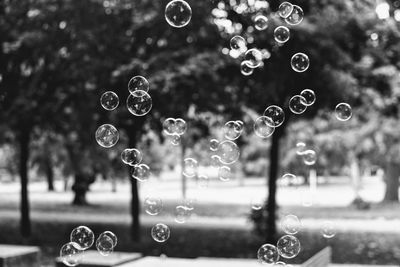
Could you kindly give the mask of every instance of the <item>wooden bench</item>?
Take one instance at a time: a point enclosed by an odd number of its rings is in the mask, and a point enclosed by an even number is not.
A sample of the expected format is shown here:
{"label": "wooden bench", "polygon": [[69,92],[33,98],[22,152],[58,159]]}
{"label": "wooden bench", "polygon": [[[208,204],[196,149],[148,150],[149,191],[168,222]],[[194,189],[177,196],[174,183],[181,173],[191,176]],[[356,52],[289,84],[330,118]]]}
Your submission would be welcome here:
{"label": "wooden bench", "polygon": [[[110,267],[119,266],[123,264],[129,262],[133,262],[143,257],[140,253],[114,252],[108,256],[102,256],[98,251],[94,250],[88,250],[90,251],[85,251],[84,256],[80,264],[79,263],[79,267]],[[56,267],[65,267],[65,265],[60,258],[56,258]]]}
{"label": "wooden bench", "polygon": [[28,246],[8,245],[0,245],[0,267],[40,267],[40,249],[37,247]]}
{"label": "wooden bench", "polygon": [[322,267],[326,267],[330,265],[331,261],[332,251],[330,247],[326,247],[313,256],[301,265],[303,267],[317,267],[315,266]]}

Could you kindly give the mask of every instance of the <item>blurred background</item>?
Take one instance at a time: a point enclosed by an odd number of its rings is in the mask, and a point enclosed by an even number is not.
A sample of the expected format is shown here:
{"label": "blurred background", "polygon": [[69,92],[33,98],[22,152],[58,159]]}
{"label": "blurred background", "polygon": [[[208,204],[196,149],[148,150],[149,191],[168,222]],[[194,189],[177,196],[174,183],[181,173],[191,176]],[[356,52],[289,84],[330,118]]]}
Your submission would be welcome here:
{"label": "blurred background", "polygon": [[[254,258],[260,245],[277,239],[282,232],[279,221],[287,214],[294,214],[302,220],[303,228],[299,235],[303,250],[294,262],[302,262],[328,244],[333,248],[333,261],[339,263],[398,264],[400,257],[400,209],[398,193],[400,170],[400,0],[292,0],[304,9],[305,19],[300,25],[290,27],[291,37],[285,45],[277,45],[273,35],[274,29],[285,23],[275,14],[282,1],[240,0],[188,0],[193,13],[190,23],[184,28],[173,28],[165,21],[164,10],[168,1],[136,0],[34,0],[2,0],[0,7],[0,243],[39,245],[44,252],[42,266],[51,266],[72,229],[79,225],[87,225],[96,232],[111,230],[119,237],[118,250],[141,252],[146,255],[166,255],[170,257],[221,257]],[[231,180],[221,182],[217,171],[211,164],[210,139],[223,140],[222,126],[229,120],[244,121],[244,132],[236,142],[240,148],[240,160],[231,167]],[[129,79],[137,74],[148,78],[153,105],[149,115],[136,118],[126,110],[127,86]],[[249,76],[242,76],[240,68],[241,56],[230,49],[230,39],[236,35],[244,37],[249,47],[258,47],[264,55],[262,66]],[[253,131],[254,120],[270,105],[279,105],[287,111],[285,123],[268,139],[259,138]],[[141,183],[130,177],[129,169],[121,161],[120,154],[126,147],[139,148],[152,173],[148,182]],[[187,130],[178,146],[171,145],[170,139],[162,133],[162,123],[167,117],[182,118],[187,122]],[[314,90],[317,102],[301,115],[291,114],[288,108],[289,98],[307,88]],[[111,149],[100,148],[95,139],[96,128],[105,123],[112,123],[120,133],[119,143]],[[150,237],[150,228],[157,222],[167,223],[171,229],[171,239],[161,246]],[[291,70],[290,58],[297,52],[307,53],[311,67],[303,74]],[[119,95],[120,106],[111,113],[100,106],[100,96],[107,91],[113,91]],[[313,166],[306,166],[296,152],[299,141],[316,151],[317,161]],[[189,156],[199,162],[198,176],[189,179],[182,175],[182,161]],[[334,114],[335,107],[340,101],[351,104],[353,115],[348,122],[337,121]],[[164,210],[155,217],[145,213],[144,200],[149,197],[161,198]],[[174,218],[175,206],[188,202],[195,207],[184,223],[177,223]],[[328,240],[321,235],[321,225],[326,221],[333,223],[336,235]],[[268,29],[261,31],[254,28],[254,16],[262,14],[268,18]],[[281,178],[287,172],[296,175],[297,179],[289,181]],[[200,174],[208,176],[207,182],[202,181]]]}

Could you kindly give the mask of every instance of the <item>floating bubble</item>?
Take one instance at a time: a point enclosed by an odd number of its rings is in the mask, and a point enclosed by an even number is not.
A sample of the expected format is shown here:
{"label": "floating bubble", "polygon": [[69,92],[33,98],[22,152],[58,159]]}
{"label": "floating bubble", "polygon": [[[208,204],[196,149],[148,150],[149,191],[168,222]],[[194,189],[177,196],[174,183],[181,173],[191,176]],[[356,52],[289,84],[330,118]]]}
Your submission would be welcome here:
{"label": "floating bubble", "polygon": [[352,109],[350,105],[346,103],[340,103],[336,106],[335,110],[335,114],[336,118],[340,121],[348,121],[352,116]]}
{"label": "floating bubble", "polygon": [[306,165],[310,166],[315,164],[317,159],[317,156],[315,151],[313,150],[306,150],[303,154],[302,153],[303,161]]}
{"label": "floating bubble", "polygon": [[260,31],[265,30],[268,26],[268,18],[266,16],[262,15],[257,15],[254,20],[255,24],[255,28]]}
{"label": "floating bubble", "polygon": [[117,244],[118,240],[117,241],[117,237],[113,232],[109,231],[106,231],[102,232],[99,236],[99,237],[103,236],[107,236],[108,237],[112,240],[112,244],[113,248],[115,248]]}
{"label": "floating bubble", "polygon": [[283,109],[278,106],[274,105],[270,105],[272,106],[267,107],[263,114],[265,116],[269,118],[271,120],[269,120],[264,121],[270,125],[268,126],[274,127],[278,127],[282,125],[285,119],[285,114],[283,110]]}
{"label": "floating bubble", "polygon": [[308,107],[304,104],[306,101],[307,100],[303,97],[299,95],[294,95],[289,101],[289,109],[295,114],[301,114],[305,112],[307,108]]}
{"label": "floating bubble", "polygon": [[131,177],[141,182],[147,181],[150,177],[150,169],[148,165],[144,164],[139,164],[137,165],[132,167],[131,172]]}
{"label": "floating bubble", "polygon": [[242,61],[240,66],[241,74],[245,76],[250,76],[252,73],[253,75],[254,69],[250,67],[250,61]]}
{"label": "floating bubble", "polygon": [[170,140],[172,145],[177,146],[181,144],[181,138],[179,134],[174,134],[170,136]]}
{"label": "floating bubble", "polygon": [[286,23],[287,23],[290,25],[297,25],[301,23],[303,21],[304,17],[304,13],[301,7],[297,5],[293,5],[293,9],[289,16],[286,18],[285,19]]}
{"label": "floating bubble", "polygon": [[140,151],[136,149],[132,149],[129,148],[125,149],[124,149],[121,154],[121,159],[125,164],[133,166],[139,164],[142,160],[142,155]]}
{"label": "floating bubble", "polygon": [[286,234],[291,235],[297,234],[300,231],[302,226],[301,222],[297,216],[290,214],[291,215],[287,215],[282,219],[281,224],[282,229]]}
{"label": "floating bubble", "polygon": [[164,133],[168,135],[172,135],[176,133],[176,120],[173,118],[167,118],[163,123],[163,129]]}
{"label": "floating bubble", "polygon": [[[198,186],[201,188],[207,188],[209,183],[209,179],[208,176],[204,175],[199,175],[198,178],[197,183],[198,181]],[[220,161],[217,158],[218,162]]]}
{"label": "floating bubble", "polygon": [[109,148],[114,146],[117,143],[119,139],[119,133],[118,131],[113,125],[109,124],[102,124],[96,131],[95,136],[97,143],[101,146],[105,148]]}
{"label": "floating bubble", "polygon": [[260,66],[261,64],[263,59],[263,55],[261,51],[255,48],[253,48],[248,50],[247,50],[245,54],[245,60],[247,65],[251,68],[256,68]]}
{"label": "floating bubble", "polygon": [[211,139],[210,142],[210,150],[214,152],[217,151],[219,142],[217,139]]}
{"label": "floating bubble", "polygon": [[168,226],[162,223],[157,223],[159,224],[154,225],[151,230],[151,235],[154,241],[161,243],[165,242],[169,239],[170,235],[170,230]]}
{"label": "floating bubble", "polygon": [[175,210],[175,217],[174,219],[176,223],[182,224],[188,221],[191,215],[192,211],[191,209],[183,205],[178,205]]}
{"label": "floating bubble", "polygon": [[221,142],[218,146],[218,150],[217,152],[220,159],[220,162],[224,164],[231,164],[235,162],[239,159],[240,153],[238,146],[233,142],[229,140],[228,140]]}
{"label": "floating bubble", "polygon": [[81,262],[83,255],[83,250],[77,249],[81,246],[73,242],[70,242],[63,245],[60,250],[60,257],[63,263],[68,266],[77,266]]}
{"label": "floating bubble", "polygon": [[303,103],[304,105],[309,106],[313,105],[315,103],[316,97],[314,91],[310,89],[304,89],[300,94],[304,99],[305,101]]}
{"label": "floating bubble", "polygon": [[221,166],[218,171],[218,177],[221,181],[225,182],[230,180],[232,175],[231,170],[231,168],[227,166]]}
{"label": "floating bubble", "polygon": [[298,142],[296,145],[296,154],[299,155],[303,155],[306,150],[306,144],[303,142]]}
{"label": "floating bubble", "polygon": [[259,137],[263,138],[267,138],[271,136],[274,132],[275,131],[275,127],[270,126],[275,124],[274,123],[271,118],[264,116],[260,116],[262,117],[257,118],[253,126],[255,134]]}
{"label": "floating bubble", "polygon": [[148,92],[149,90],[149,83],[147,79],[145,77],[141,76],[133,76],[128,83],[128,91],[132,94],[136,91],[141,91]]}
{"label": "floating bubble", "polygon": [[226,139],[233,140],[237,140],[235,139],[239,138],[242,133],[243,129],[243,126],[239,123],[236,121],[229,121],[224,125],[223,129],[224,133]]}
{"label": "floating bubble", "polygon": [[285,235],[280,238],[277,243],[277,249],[279,253],[279,255],[283,257],[288,259],[296,257],[299,253],[301,249],[301,245],[299,240],[294,236],[290,235]]}
{"label": "floating bubble", "polygon": [[180,0],[174,0],[170,2],[166,5],[165,12],[165,18],[169,25],[176,28],[180,28],[185,26],[190,22],[192,15],[192,11],[190,6],[186,1]]}
{"label": "floating bubble", "polygon": [[274,37],[275,41],[281,44],[286,43],[290,38],[290,31],[287,27],[283,26],[278,26],[274,31]]}
{"label": "floating bubble", "polygon": [[89,248],[93,245],[95,237],[93,231],[89,228],[85,226],[80,226],[73,229],[70,235],[70,241],[78,245],[78,249],[85,250]]}
{"label": "floating bubble", "polygon": [[293,5],[290,3],[285,1],[281,3],[278,9],[278,15],[282,18],[287,18],[292,13],[293,9]]}
{"label": "floating bubble", "polygon": [[299,72],[299,73],[304,72],[309,68],[310,62],[309,58],[306,54],[302,53],[297,53],[291,57],[291,66],[294,71]]}
{"label": "floating bubble", "polygon": [[211,158],[211,163],[210,165],[214,168],[215,168],[219,169],[221,166],[221,160],[220,156],[216,155],[212,155]]}
{"label": "floating bubble", "polygon": [[175,122],[175,126],[176,132],[178,135],[182,135],[186,132],[187,128],[187,126],[186,121],[180,118],[177,118]]}
{"label": "floating bubble", "polygon": [[263,206],[263,205],[259,199],[252,199],[251,202],[251,209],[257,211],[261,210]]}
{"label": "floating bubble", "polygon": [[330,221],[326,221],[322,223],[321,228],[321,233],[323,236],[323,237],[328,239],[333,238],[336,234],[336,229],[334,224]]}
{"label": "floating bubble", "polygon": [[126,104],[128,109],[130,113],[136,116],[143,116],[150,112],[152,108],[152,99],[150,95],[146,92],[142,90],[138,90],[134,91],[128,96]]}
{"label": "floating bubble", "polygon": [[163,207],[163,203],[161,199],[160,198],[148,197],[144,200],[145,210],[145,212],[150,215],[154,216],[159,214],[162,211]]}
{"label": "floating bubble", "polygon": [[184,164],[182,172],[184,176],[189,177],[189,178],[192,177],[196,176],[198,167],[198,163],[195,159],[191,158],[185,158],[183,164]]}
{"label": "floating bubble", "polygon": [[108,92],[103,93],[100,99],[100,102],[103,108],[110,111],[113,110],[114,110],[118,107],[119,103],[119,98],[117,94],[111,91],[106,91]]}
{"label": "floating bubble", "polygon": [[113,252],[115,245],[114,247],[114,243],[112,239],[109,235],[101,235],[97,238],[96,243],[96,248],[99,253],[103,256],[108,256]]}
{"label": "floating bubble", "polygon": [[275,263],[274,266],[286,266],[286,263],[282,262],[283,261],[279,261]]}
{"label": "floating bubble", "polygon": [[287,174],[284,174],[281,178],[282,183],[285,185],[291,185],[295,184],[294,185],[298,183],[298,179],[296,175],[289,173],[285,173]]}
{"label": "floating bubble", "polygon": [[230,41],[230,46],[232,50],[237,50],[241,52],[242,53],[246,52],[247,48],[246,46],[246,42],[244,38],[240,36],[236,35],[237,36],[233,36]]}
{"label": "floating bubble", "polygon": [[275,245],[267,244],[263,244],[259,249],[257,253],[257,257],[260,263],[265,264],[275,264],[279,259],[279,255],[277,247],[273,246]]}

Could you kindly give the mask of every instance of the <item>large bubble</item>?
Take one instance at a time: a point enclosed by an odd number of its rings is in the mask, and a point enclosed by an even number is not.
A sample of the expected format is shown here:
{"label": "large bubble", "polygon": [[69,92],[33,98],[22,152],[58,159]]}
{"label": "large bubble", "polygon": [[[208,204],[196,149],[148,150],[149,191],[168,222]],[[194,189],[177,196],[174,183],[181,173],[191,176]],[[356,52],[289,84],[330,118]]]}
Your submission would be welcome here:
{"label": "large bubble", "polygon": [[291,215],[287,215],[282,219],[281,224],[282,230],[287,234],[292,235],[296,234],[300,231],[302,226],[301,222],[297,216],[290,214]]}
{"label": "large bubble", "polygon": [[114,110],[118,107],[119,103],[119,98],[117,94],[111,91],[106,91],[108,92],[103,93],[100,99],[100,102],[103,108],[110,111],[113,110]]}
{"label": "large bubble", "polygon": [[251,63],[252,62],[248,61],[244,60],[246,61],[242,61],[240,65],[241,74],[245,76],[251,76],[249,75],[253,74],[254,70],[251,66],[250,68]]}
{"label": "large bubble", "polygon": [[148,180],[149,179],[151,174],[149,165],[144,164],[140,164],[133,166],[131,169],[131,177],[141,182],[144,182]]}
{"label": "large bubble", "polygon": [[290,31],[287,27],[283,26],[278,26],[274,31],[274,37],[275,41],[281,44],[286,43],[290,38]]}
{"label": "large bubble", "polygon": [[266,116],[262,116],[258,118],[257,118],[254,124],[254,131],[257,136],[263,138],[267,138],[271,136],[274,132],[275,131],[275,127],[270,126],[275,124],[274,123],[271,118],[270,118]]}
{"label": "large bubble", "polygon": [[186,1],[180,0],[174,0],[170,2],[166,5],[165,12],[165,18],[169,25],[176,28],[180,28],[185,26],[190,22],[192,15],[192,11],[190,6]]}
{"label": "large bubble", "polygon": [[240,36],[236,35],[237,36],[233,36],[230,41],[230,45],[231,49],[236,50],[242,53],[246,52],[247,50],[246,42],[244,38]]}
{"label": "large bubble", "polygon": [[161,199],[159,198],[151,197],[147,197],[144,201],[145,208],[145,212],[150,215],[154,216],[159,214],[162,211],[163,207],[163,203]]}
{"label": "large bubble", "polygon": [[314,91],[310,89],[304,89],[300,94],[304,99],[304,105],[309,106],[313,105],[315,103],[316,97]]}
{"label": "large bubble", "polygon": [[348,121],[352,116],[352,109],[350,105],[346,103],[340,103],[336,106],[335,110],[335,114],[336,118],[340,121]]}
{"label": "large bubble", "polygon": [[92,230],[86,226],[80,226],[73,229],[70,235],[70,241],[78,245],[79,246],[78,248],[82,250],[85,250],[89,248],[93,245],[95,239],[94,234]]}
{"label": "large bubble", "polygon": [[287,18],[292,13],[293,9],[293,5],[290,3],[285,1],[281,3],[278,9],[278,13],[281,18]]}
{"label": "large bubble", "polygon": [[295,114],[301,114],[305,112],[307,108],[306,101],[306,99],[302,96],[298,95],[294,95],[289,101],[289,109]]}
{"label": "large bubble", "polygon": [[117,143],[119,139],[119,135],[118,131],[113,125],[109,124],[102,124],[96,131],[95,136],[97,143],[101,146],[105,148],[109,148],[114,146]]}
{"label": "large bubble", "polygon": [[257,257],[260,263],[265,264],[275,264],[279,259],[279,255],[277,247],[271,244],[263,244],[259,249],[257,253]]}
{"label": "large bubble", "polygon": [[141,152],[137,149],[133,149],[127,148],[128,149],[124,149],[121,154],[121,159],[123,162],[124,163],[131,166],[134,166],[138,164],[142,161],[142,156]]}
{"label": "large bubble", "polygon": [[266,123],[270,124],[271,127],[278,127],[282,125],[285,119],[285,114],[283,110],[283,109],[278,106],[274,105],[270,105],[272,106],[267,107],[263,114],[265,116],[269,118],[271,120],[267,120]]}
{"label": "large bubble", "polygon": [[309,58],[306,54],[302,53],[297,53],[293,55],[291,59],[291,66],[294,71],[299,72],[299,73],[304,72],[309,68],[310,62]]}
{"label": "large bubble", "polygon": [[243,129],[243,125],[237,121],[229,121],[224,125],[223,129],[224,133],[226,139],[231,140],[235,140],[241,136]]}
{"label": "large bubble", "polygon": [[185,158],[183,164],[183,169],[182,171],[183,175],[190,178],[191,177],[195,177],[197,173],[198,169],[198,164],[197,160],[196,160],[192,158]]}
{"label": "large bubble", "polygon": [[69,243],[63,245],[60,250],[60,258],[65,265],[68,266],[77,266],[81,262],[83,255],[83,250],[79,250],[79,245],[73,242],[69,242]]}
{"label": "large bubble", "polygon": [[240,151],[237,145],[233,142],[229,140],[225,140],[218,145],[218,149],[217,151],[219,158],[220,162],[224,164],[232,164],[238,160],[240,155]]}
{"label": "large bubble", "polygon": [[150,112],[152,108],[152,99],[150,95],[146,92],[142,90],[138,90],[134,91],[128,96],[126,104],[129,112],[134,115],[137,116],[143,116]]}
{"label": "large bubble", "polygon": [[260,66],[263,60],[263,55],[261,51],[255,48],[254,48],[247,50],[245,54],[245,60],[247,65],[251,68],[256,68]]}
{"label": "large bubble", "polygon": [[300,242],[295,236],[291,235],[285,235],[278,240],[277,244],[277,248],[280,256],[281,256],[288,259],[296,257],[299,253],[301,249],[301,245]]}
{"label": "large bubble", "polygon": [[157,223],[159,224],[154,225],[151,230],[151,235],[154,241],[161,243],[165,242],[169,239],[170,235],[170,229],[167,225],[162,223]]}
{"label": "large bubble", "polygon": [[131,94],[132,94],[136,91],[143,91],[148,92],[149,90],[149,83],[147,79],[145,77],[141,76],[133,76],[128,83],[128,89]]}
{"label": "large bubble", "polygon": [[304,13],[301,7],[297,5],[293,5],[293,9],[289,16],[286,18],[285,19],[286,23],[287,23],[290,25],[297,25],[301,23],[303,21],[304,17]]}
{"label": "large bubble", "polygon": [[268,25],[268,18],[266,16],[262,15],[257,15],[254,20],[255,26],[256,29],[260,31],[263,30],[267,29]]}

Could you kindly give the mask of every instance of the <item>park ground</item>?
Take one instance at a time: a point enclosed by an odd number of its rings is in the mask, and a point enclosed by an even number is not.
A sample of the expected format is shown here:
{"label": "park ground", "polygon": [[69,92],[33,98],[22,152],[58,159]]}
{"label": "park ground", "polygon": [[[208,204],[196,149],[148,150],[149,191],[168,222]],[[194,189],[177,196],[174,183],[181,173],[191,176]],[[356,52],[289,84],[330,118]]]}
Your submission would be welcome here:
{"label": "park ground", "polygon": [[[178,174],[169,173],[140,185],[140,197],[155,196],[161,198],[164,203],[163,212],[156,216],[149,216],[141,209],[142,237],[141,242],[132,242],[129,237],[130,218],[129,214],[130,192],[130,181],[117,181],[117,191],[112,193],[110,181],[99,181],[93,184],[87,196],[90,206],[82,207],[70,206],[73,196],[72,192],[63,192],[63,181],[56,181],[56,192],[47,192],[45,182],[32,182],[29,186],[33,235],[30,240],[24,240],[20,237],[18,227],[19,187],[18,183],[0,183],[0,243],[26,243],[40,245],[44,252],[44,266],[52,266],[54,258],[62,244],[68,241],[69,231],[78,225],[88,225],[97,233],[106,230],[114,231],[119,239],[117,250],[126,251],[138,251],[148,255],[156,255],[165,254],[172,257],[197,257],[201,256],[214,257],[255,258],[255,254],[263,239],[253,232],[253,225],[249,219],[252,205],[261,203],[266,196],[265,178],[247,178],[242,183],[236,179],[228,182],[211,181],[206,188],[198,186],[194,180],[188,180],[187,198],[194,201],[194,213],[185,224],[174,223],[174,208],[182,201],[181,186]],[[333,261],[339,263],[386,264],[398,264],[400,257],[400,204],[381,204],[385,188],[381,178],[373,177],[365,178],[360,194],[364,200],[372,204],[368,210],[360,210],[351,204],[354,198],[354,193],[349,178],[321,179],[312,198],[312,206],[302,205],[310,200],[310,189],[306,186],[292,187],[280,186],[278,191],[279,215],[295,214],[302,220],[303,228],[299,235],[303,250],[293,263],[300,263],[327,244],[333,247]],[[167,223],[171,229],[171,238],[165,245],[159,245],[152,241],[149,232],[152,225],[159,222]],[[324,239],[320,233],[320,225],[327,220],[332,221],[337,229],[337,235],[329,240]]]}

